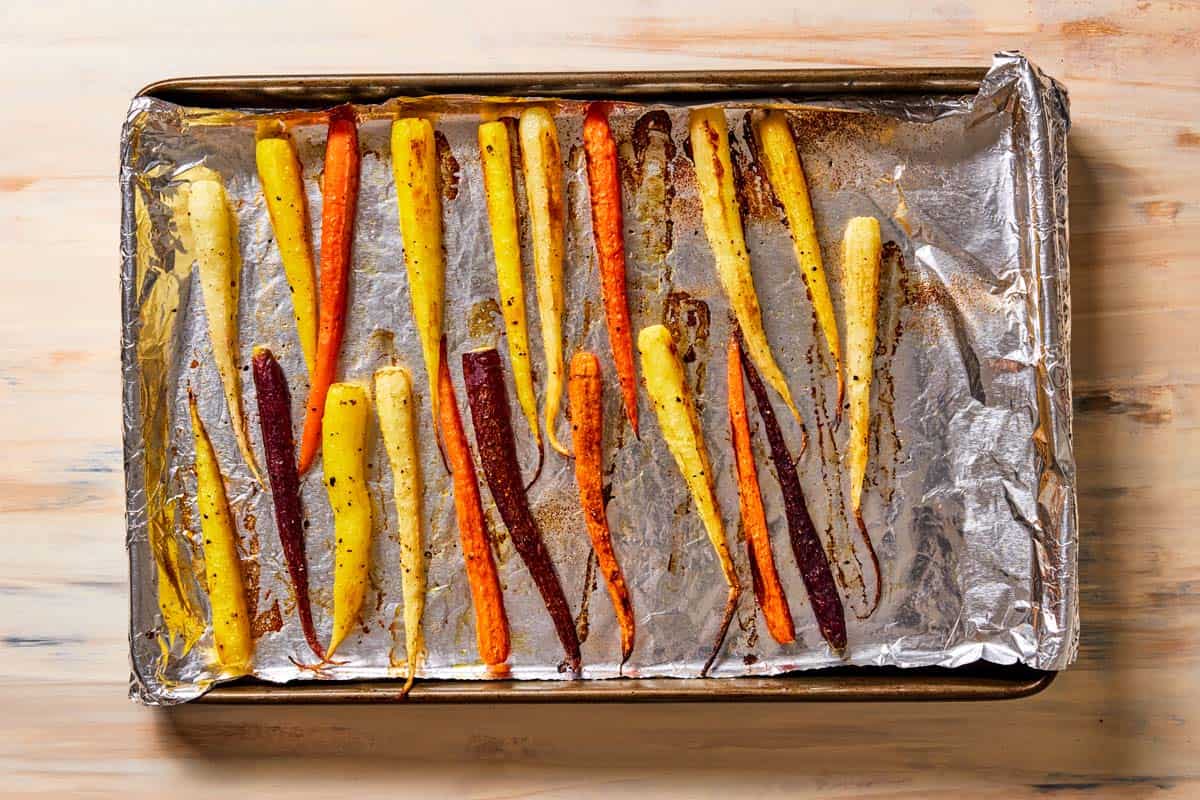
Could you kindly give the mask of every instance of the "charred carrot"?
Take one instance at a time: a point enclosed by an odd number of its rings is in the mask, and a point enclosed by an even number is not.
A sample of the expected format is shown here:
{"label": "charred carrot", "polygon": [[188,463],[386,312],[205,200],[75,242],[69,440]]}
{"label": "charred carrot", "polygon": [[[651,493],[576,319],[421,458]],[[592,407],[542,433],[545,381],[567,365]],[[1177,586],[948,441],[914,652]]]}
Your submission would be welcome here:
{"label": "charred carrot", "polygon": [[700,674],[705,676],[719,653],[740,597],[741,587],[730,552],[716,497],[715,482],[700,422],[675,343],[669,330],[664,325],[654,325],[641,329],[638,341],[647,391],[653,403],[663,437],[689,489],[728,586],[727,600],[723,617],[713,649]]}
{"label": "charred carrot", "polygon": [[635,436],[638,432],[637,381],[633,355],[632,331],[626,289],[626,275],[620,181],[616,147],[604,105],[593,104],[588,108],[583,127],[584,147],[586,151],[594,237],[601,279],[601,294],[605,309],[609,338],[625,410]]}
{"label": "charred carrot", "polygon": [[331,659],[338,647],[360,622],[367,585],[373,521],[370,497],[367,490],[364,452],[368,412],[367,394],[362,387],[351,383],[334,383],[329,388],[322,429],[324,456],[324,480],[334,516],[335,549],[333,629],[326,656]]}
{"label": "charred carrot", "polygon": [[410,690],[414,680],[417,666],[423,655],[422,617],[425,603],[426,583],[426,567],[421,534],[421,503],[422,489],[411,376],[404,367],[385,367],[375,372],[374,378],[376,403],[380,427],[392,472],[398,524],[408,677],[403,692]]}
{"label": "charred carrot", "polygon": [[441,417],[439,406],[440,360],[444,311],[445,260],[440,189],[438,183],[438,164],[433,126],[427,119],[405,118],[393,122],[391,133],[391,149],[393,173],[397,194],[398,213],[414,322],[421,342],[436,437]]}
{"label": "charred carrot", "polygon": [[[520,242],[508,127],[504,121],[492,121],[479,125],[478,138],[500,299],[517,398],[541,455],[543,451],[531,365],[520,247]],[[542,460],[539,456],[539,474]]]}
{"label": "charred carrot", "polygon": [[521,113],[519,125],[523,170],[528,203],[535,272],[535,282],[543,349],[547,372],[544,400],[544,414],[547,437],[552,447],[562,455],[571,455],[558,438],[556,427],[564,386],[562,321],[565,309],[563,284],[564,228],[563,173],[556,126],[550,113],[542,107],[531,107]]}
{"label": "charred carrot", "polygon": [[845,231],[842,255],[846,306],[848,395],[850,426],[848,453],[851,505],[856,522],[875,568],[876,582],[874,597],[865,616],[869,616],[879,604],[882,590],[882,576],[877,556],[862,516],[862,494],[869,454],[870,412],[870,396],[877,331],[878,297],[882,247],[879,221],[872,217],[859,217],[850,220]]}
{"label": "charred carrot", "polygon": [[291,401],[287,381],[282,369],[271,351],[264,347],[255,347],[252,362],[252,373],[255,385],[260,424],[277,530],[296,599],[296,607],[306,641],[318,659],[324,660],[324,651],[318,640],[313,620],[309,589],[307,560],[298,472],[296,466],[291,415]]}
{"label": "charred carrot", "polygon": [[795,631],[789,605],[775,566],[754,458],[742,374],[740,345],[735,337],[730,339],[727,358],[728,402],[738,488],[740,513],[745,533],[755,595],[771,636],[782,645],[795,641]]}
{"label": "charred carrot", "polygon": [[193,180],[190,186],[188,210],[198,260],[201,289],[207,316],[213,357],[223,388],[237,444],[243,459],[257,482],[263,483],[249,438],[243,404],[239,370],[237,364],[239,353],[238,329],[237,325],[241,262],[233,221],[224,186],[215,172],[212,177]]}
{"label": "charred carrot", "polygon": [[455,395],[443,342],[439,359],[440,423],[454,488],[454,498],[457,521],[475,618],[477,645],[481,660],[496,672],[501,672],[510,654],[509,629],[499,580],[483,510],[474,463],[464,430]]}
{"label": "charred carrot", "polygon": [[763,326],[761,310],[756,292],[734,183],[725,114],[721,108],[703,108],[691,112],[689,128],[706,235],[714,255],[718,276],[744,335],[749,357],[756,363],[769,384],[780,394],[796,419],[801,419],[784,376],[773,355]]}
{"label": "charred carrot", "polygon": [[575,451],[575,473],[587,529],[600,568],[604,576],[620,629],[622,664],[628,661],[633,649],[635,637],[635,622],[629,590],[614,550],[606,513],[602,479],[603,398],[599,358],[594,353],[583,351],[575,354],[570,363],[568,391],[571,413],[573,447]]}
{"label": "charred carrot", "polygon": [[253,642],[240,561],[237,550],[237,532],[228,504],[223,479],[214,449],[198,413],[196,398],[189,388],[188,399],[195,449],[195,463],[197,479],[197,501],[201,517],[205,574],[212,614],[213,635],[218,659],[223,671],[231,675],[241,675],[250,671],[253,657]]}
{"label": "charred carrot", "polygon": [[337,364],[344,332],[349,278],[360,171],[360,158],[357,129],[353,111],[346,106],[333,111],[330,116],[325,157],[320,258],[320,304],[316,372],[312,373],[299,459],[299,470],[302,475],[313,463],[321,442],[321,429],[327,394],[336,376]]}
{"label": "charred carrot", "polygon": [[809,599],[823,637],[836,652],[845,650],[847,640],[843,607],[829,563],[808,510],[795,464],[788,449],[763,382],[750,359],[742,351],[741,361],[767,435],[771,456],[784,500],[785,511],[793,553],[803,579]]}
{"label": "charred carrot", "polygon": [[815,315],[826,342],[837,378],[837,420],[841,418],[845,387],[837,322],[823,264],[808,187],[786,114],[780,110],[767,113],[755,127],[768,179],[776,196],[783,205],[790,227],[797,264],[813,305]]}
{"label": "charred carrot", "polygon": [[555,568],[530,510],[517,459],[501,359],[495,347],[463,354],[464,380],[483,472],[496,506],[508,530],[513,544],[529,571],[542,597],[567,657],[568,666],[573,673],[579,673],[581,659],[579,642],[573,618]]}
{"label": "charred carrot", "polygon": [[301,166],[292,141],[284,136],[272,136],[259,139],[256,145],[256,163],[271,222],[290,292],[297,332],[309,375],[316,372],[318,313],[315,270],[312,249],[306,195],[304,190]]}

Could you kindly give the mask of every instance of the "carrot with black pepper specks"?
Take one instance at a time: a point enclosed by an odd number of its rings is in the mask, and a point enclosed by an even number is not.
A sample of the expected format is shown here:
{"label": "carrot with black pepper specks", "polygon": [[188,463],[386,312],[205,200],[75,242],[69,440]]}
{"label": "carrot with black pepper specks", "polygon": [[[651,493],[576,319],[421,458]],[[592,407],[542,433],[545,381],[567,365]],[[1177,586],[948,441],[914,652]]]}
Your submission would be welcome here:
{"label": "carrot with black pepper specks", "polygon": [[705,232],[715,260],[718,276],[745,337],[747,355],[756,363],[769,384],[778,392],[798,421],[800,417],[785,378],[771,350],[763,324],[761,310],[755,287],[734,181],[725,113],[721,108],[704,108],[691,111],[689,127]]}
{"label": "carrot with black pepper specks", "polygon": [[376,370],[374,377],[376,404],[380,427],[393,477],[400,559],[406,642],[407,680],[402,692],[406,694],[411,689],[424,649],[422,619],[425,603],[427,569],[421,534],[422,504],[422,488],[417,440],[418,435],[412,390],[412,381],[408,370],[397,365]]}
{"label": "carrot with black pepper specks", "polygon": [[843,279],[846,313],[846,357],[847,387],[850,429],[848,451],[849,486],[852,512],[875,569],[875,591],[868,610],[861,617],[869,617],[879,605],[882,591],[882,571],[862,514],[862,496],[869,456],[870,418],[870,396],[873,373],[873,358],[876,347],[880,273],[882,255],[881,232],[878,220],[873,217],[859,217],[850,219],[845,230],[842,249]]}
{"label": "carrot with black pepper specks", "polygon": [[465,434],[454,391],[443,341],[440,350],[438,382],[440,424],[453,483],[456,516],[475,618],[477,645],[481,659],[493,672],[501,673],[510,653],[510,636],[501,589],[483,511],[474,462]]}
{"label": "carrot with black pepper specks", "polygon": [[766,432],[777,479],[784,499],[785,511],[793,553],[802,576],[814,613],[823,636],[834,650],[840,652],[846,648],[847,639],[843,607],[827,557],[808,511],[796,467],[783,436],[781,428],[770,402],[765,384],[738,341],[742,364]]}
{"label": "carrot with black pepper specks", "polygon": [[556,429],[564,385],[562,321],[565,308],[563,284],[564,233],[563,173],[556,125],[549,111],[540,106],[522,110],[519,125],[523,171],[529,208],[529,215],[535,273],[535,284],[543,350],[547,372],[544,399],[544,414],[547,438],[553,448],[565,457],[571,454],[559,440]]}
{"label": "carrot with black pepper specks", "polygon": [[252,372],[255,385],[260,424],[277,530],[296,599],[296,607],[305,639],[318,659],[324,660],[324,650],[317,637],[313,620],[309,591],[308,572],[298,472],[296,466],[291,415],[291,401],[287,381],[282,369],[271,351],[264,347],[255,347],[252,362]]}
{"label": "carrot with black pepper specks", "polygon": [[299,459],[299,471],[302,475],[313,463],[321,443],[321,429],[327,394],[336,376],[337,364],[344,332],[356,208],[360,174],[360,153],[354,112],[347,106],[331,111],[325,155],[320,262],[320,299],[316,370],[312,373]]}
{"label": "carrot with black pepper specks", "polygon": [[361,386],[351,383],[335,383],[330,386],[322,426],[325,483],[334,518],[335,545],[333,629],[326,656],[331,659],[338,647],[360,622],[367,586],[373,522],[371,503],[366,484],[365,456],[367,419],[369,414],[367,394]]}
{"label": "carrot with black pepper specks", "polygon": [[500,515],[509,531],[512,543],[528,569],[543,599],[566,655],[570,672],[579,673],[581,659],[579,641],[573,618],[555,568],[530,510],[516,455],[509,405],[500,356],[494,347],[463,354],[464,380],[483,472]]}
{"label": "carrot with black pepper specks", "polygon": [[633,649],[635,636],[635,622],[629,590],[614,550],[606,513],[602,477],[603,398],[599,358],[592,352],[583,351],[575,354],[570,363],[568,390],[571,415],[573,444],[575,452],[575,475],[588,533],[608,590],[620,628],[622,664],[628,661]]}
{"label": "carrot with black pepper specks", "polygon": [[727,375],[729,412],[735,459],[735,472],[738,485],[740,513],[744,529],[755,595],[771,636],[782,645],[795,641],[795,631],[790,608],[776,569],[754,459],[742,374],[740,346],[736,338],[731,338],[727,352]]}
{"label": "carrot with black pepper specks", "polygon": [[234,218],[223,183],[216,173],[206,170],[190,183],[188,213],[197,255],[200,282],[208,323],[212,356],[221,380],[235,438],[243,459],[256,481],[263,483],[249,438],[242,396],[239,367],[238,315],[241,262]]}
{"label": "carrot with black pepper specks", "polygon": [[303,183],[303,172],[292,141],[283,135],[260,138],[256,145],[256,163],[273,230],[290,292],[297,332],[309,374],[316,372],[318,315],[317,290],[306,195]]}
{"label": "carrot with black pepper specks", "polygon": [[516,199],[507,122],[499,120],[480,124],[478,131],[480,155],[502,315],[505,325],[505,334],[517,397],[539,451],[538,468],[533,480],[540,474],[544,453],[538,419],[530,353]]}
{"label": "carrot with black pepper specks", "polygon": [[715,481],[699,418],[691,392],[685,379],[684,368],[670,330],[662,325],[652,325],[640,330],[638,341],[648,395],[652,401],[663,437],[688,487],[728,587],[727,599],[720,627],[711,652],[701,671],[701,677],[707,674],[720,651],[741,595],[741,586],[730,551],[717,500]]}
{"label": "carrot with black pepper specks", "polygon": [[189,388],[188,401],[195,448],[195,465],[197,481],[197,504],[201,516],[205,577],[212,614],[213,637],[218,661],[223,671],[231,675],[242,675],[251,671],[254,649],[246,593],[237,546],[237,532],[228,504],[224,483],[215,451],[198,413],[196,397]]}
{"label": "carrot with black pepper specks", "polygon": [[393,174],[397,195],[398,220],[403,242],[403,252],[409,288],[413,320],[420,340],[429,389],[435,436],[440,441],[439,377],[444,315],[445,253],[444,249],[441,196],[439,188],[437,149],[433,126],[429,120],[414,117],[395,120],[391,132],[391,151]]}
{"label": "carrot with black pepper specks", "polygon": [[815,316],[824,336],[837,376],[837,420],[841,420],[845,386],[842,370],[841,350],[837,321],[823,264],[811,200],[804,172],[785,111],[770,111],[758,122],[755,129],[763,164],[773,192],[784,208],[790,229],[796,261],[813,306]]}
{"label": "carrot with black pepper specks", "polygon": [[608,120],[605,107],[601,104],[592,104],[588,108],[583,127],[584,148],[586,152],[594,237],[600,274],[602,300],[604,305],[609,338],[625,411],[635,436],[638,436],[637,380],[633,354],[632,330],[626,288],[626,268],[624,246],[624,230],[619,169],[616,146]]}

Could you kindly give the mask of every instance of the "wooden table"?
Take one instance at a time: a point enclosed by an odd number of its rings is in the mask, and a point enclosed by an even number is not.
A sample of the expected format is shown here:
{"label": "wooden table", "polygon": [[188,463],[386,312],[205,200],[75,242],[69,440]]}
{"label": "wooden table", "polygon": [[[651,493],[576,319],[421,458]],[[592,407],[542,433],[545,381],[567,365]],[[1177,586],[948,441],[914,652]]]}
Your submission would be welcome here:
{"label": "wooden table", "polygon": [[[6,281],[0,300],[0,688],[0,771],[7,796],[91,791],[106,796],[181,796],[222,789],[305,796],[632,797],[798,796],[854,797],[1196,796],[1200,791],[1195,738],[1200,729],[1200,541],[1194,530],[1200,510],[1200,389],[1200,9],[1193,0],[910,4],[740,3],[611,0],[579,10],[548,0],[520,13],[479,3],[364,3],[303,3],[273,12],[249,2],[51,4],[11,0],[0,11],[0,257]],[[1001,48],[1020,48],[1070,88],[1074,121],[1071,142],[1071,241],[1084,633],[1079,662],[1042,695],[1022,702],[971,705],[252,708],[188,707],[168,712],[144,709],[126,701],[126,584],[118,386],[117,137],[128,99],[143,83],[175,74],[983,64]]]}

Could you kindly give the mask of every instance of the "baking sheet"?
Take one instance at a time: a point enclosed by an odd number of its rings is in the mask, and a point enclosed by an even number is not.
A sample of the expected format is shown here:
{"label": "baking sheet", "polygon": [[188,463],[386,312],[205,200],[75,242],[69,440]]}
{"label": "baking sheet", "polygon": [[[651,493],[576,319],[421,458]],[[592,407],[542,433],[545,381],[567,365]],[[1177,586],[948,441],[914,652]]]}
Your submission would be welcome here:
{"label": "baking sheet", "polygon": [[[821,641],[787,545],[778,490],[760,448],[760,470],[778,562],[797,623],[797,643],[781,648],[766,634],[748,591],[714,675],[763,675],[842,664],[959,665],[981,659],[1057,670],[1073,659],[1076,643],[1074,474],[1070,446],[1069,319],[1066,250],[1066,93],[1017,55],[1001,55],[976,96],[805,98],[789,101],[816,211],[836,306],[842,307],[837,242],[848,217],[874,213],[891,243],[884,276],[870,480],[864,512],[884,568],[884,600],[870,620],[854,619],[859,589],[847,580],[848,652],[839,659]],[[371,458],[377,534],[364,630],[340,651],[348,663],[315,673],[292,662],[305,656],[267,495],[255,489],[236,452],[209,348],[186,225],[177,212],[189,168],[201,163],[222,173],[237,212],[243,259],[242,350],[246,359],[254,342],[272,346],[292,381],[294,419],[298,422],[307,386],[281,269],[254,170],[253,140],[260,113],[190,109],[142,97],[132,105],[123,140],[123,274],[126,448],[132,595],[133,694],[145,702],[174,703],[197,696],[214,682],[193,510],[194,484],[184,401],[187,384],[197,387],[242,530],[258,620],[256,676],[271,681],[388,677],[402,673],[404,653],[390,479],[377,441]],[[613,497],[608,513],[639,617],[638,645],[624,675],[694,677],[705,659],[725,591],[718,569],[644,397],[642,442],[632,441],[620,411],[599,302],[579,127],[580,103],[554,102],[568,181],[567,346],[600,352],[608,380],[606,437]],[[497,342],[494,273],[474,135],[480,114],[515,114],[520,105],[469,98],[437,98],[359,107],[364,158],[342,378],[364,380],[383,363],[404,362],[425,385],[408,303],[386,139],[391,118],[409,110],[436,114],[442,147],[447,258],[447,332],[455,375],[460,351]],[[621,103],[612,114],[624,168],[631,309],[636,328],[666,319],[686,343],[726,519],[745,587],[750,583],[739,531],[723,387],[727,314],[701,227],[686,142],[686,107]],[[795,265],[786,228],[755,165],[745,113],[780,100],[724,103],[738,160],[748,236],[769,336],[803,410],[812,444],[799,464],[811,511],[834,554],[848,554],[855,535],[846,518],[836,453],[844,452],[846,429],[831,428],[832,380]],[[551,454],[530,498],[581,626],[586,679],[617,675],[615,621],[590,558],[569,463]],[[447,476],[429,447],[424,455],[431,588],[425,619],[429,658],[421,674],[441,678],[480,678]],[[485,494],[513,633],[515,678],[560,678],[561,651],[543,607]],[[329,508],[316,469],[303,484],[318,629],[328,632],[332,543]],[[324,120],[318,113],[285,114],[304,165],[315,241],[319,241]],[[164,552],[187,567],[167,583],[187,601],[161,609]],[[531,345],[540,364],[536,306],[529,288]],[[527,463],[533,456],[527,432],[517,429]]]}

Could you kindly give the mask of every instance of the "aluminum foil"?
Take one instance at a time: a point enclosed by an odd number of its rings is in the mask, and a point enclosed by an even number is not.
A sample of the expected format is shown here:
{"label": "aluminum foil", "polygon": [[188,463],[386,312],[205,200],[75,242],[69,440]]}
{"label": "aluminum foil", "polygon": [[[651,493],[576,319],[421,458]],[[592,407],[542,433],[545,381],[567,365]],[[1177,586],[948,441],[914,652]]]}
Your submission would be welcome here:
{"label": "aluminum foil", "polygon": [[[714,676],[765,675],[840,665],[956,666],[979,660],[1060,670],[1075,657],[1078,633],[1075,480],[1071,440],[1066,142],[1069,124],[1066,92],[1018,54],[1000,54],[976,96],[903,95],[740,100],[726,107],[749,246],[769,339],[801,407],[810,445],[798,462],[811,513],[840,572],[850,647],[838,656],[821,639],[787,541],[781,498],[761,428],[755,430],[760,475],[778,566],[796,620],[796,643],[776,645],[756,610],[737,509],[724,380],[729,313],[703,233],[682,105],[617,104],[611,113],[623,169],[629,295],[635,329],[664,320],[677,332],[696,394],[744,594]],[[397,677],[405,672],[402,606],[391,477],[376,433],[368,456],[375,521],[370,588],[360,631],[338,651],[344,662],[314,671],[302,636],[267,493],[255,485],[237,451],[210,348],[184,205],[189,170],[201,164],[223,175],[236,215],[244,270],[240,314],[241,359],[259,342],[273,348],[291,381],[294,425],[299,426],[308,386],[285,281],[253,162],[256,127],[262,120],[284,119],[302,160],[315,241],[319,242],[324,123],[322,114],[196,109],[139,97],[130,108],[122,139],[122,333],[128,548],[131,566],[131,694],[144,703],[167,704],[193,699],[226,677],[215,668],[202,568],[186,390],[193,386],[221,462],[241,536],[256,636],[255,675],[268,681]],[[620,405],[599,295],[582,149],[580,102],[545,100],[556,113],[567,181],[566,350],[595,349],[604,364],[609,520],[632,593],[639,637],[625,676],[696,676],[711,646],[726,591],[719,568],[643,392],[641,440],[632,437]],[[404,269],[388,143],[390,120],[402,112],[434,115],[439,136],[446,236],[448,349],[464,415],[459,354],[496,343],[506,358],[476,139],[480,116],[514,116],[526,101],[440,96],[358,107],[363,162],[341,379],[368,382],[374,368],[396,362],[411,368],[426,424],[431,413]],[[868,619],[857,619],[874,574],[847,511],[843,468],[848,426],[834,426],[835,381],[793,258],[789,232],[755,156],[748,115],[765,106],[789,108],[808,178],[835,305],[842,312],[839,238],[850,216],[879,217],[887,243],[874,383],[871,463],[863,513],[882,565],[883,601]],[[579,624],[587,680],[619,675],[616,622],[586,536],[570,462],[552,453],[529,497]],[[429,589],[424,621],[428,655],[419,676],[482,679],[448,478],[428,440],[422,442]],[[545,609],[484,490],[513,635],[512,677],[562,680],[562,652]],[[319,634],[326,639],[331,623],[332,525],[319,464],[302,481],[312,593]],[[530,257],[524,259],[534,364],[543,365]],[[242,380],[256,453],[262,453],[249,371]],[[523,462],[533,467],[534,445],[513,408]],[[797,451],[803,432],[783,413],[787,439]]]}

